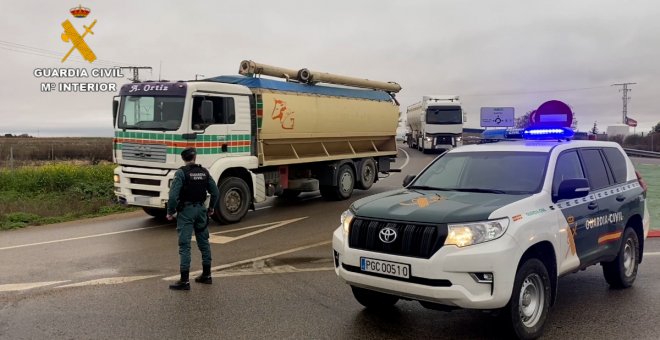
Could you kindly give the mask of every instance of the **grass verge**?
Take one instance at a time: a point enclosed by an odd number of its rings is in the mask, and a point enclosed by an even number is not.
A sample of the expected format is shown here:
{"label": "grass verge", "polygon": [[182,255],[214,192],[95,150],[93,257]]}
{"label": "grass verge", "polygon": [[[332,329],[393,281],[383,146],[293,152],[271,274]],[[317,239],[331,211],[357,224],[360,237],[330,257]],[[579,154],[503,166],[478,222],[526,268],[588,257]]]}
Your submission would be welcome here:
{"label": "grass verge", "polygon": [[0,230],[19,228],[31,225],[38,225],[56,223],[78,219],[105,215],[118,212],[130,211],[135,209],[121,206],[117,203],[113,193],[112,173],[115,165],[107,163],[105,164],[91,165],[55,164],[32,167],[24,167],[13,170],[6,169],[0,170]]}
{"label": "grass verge", "polygon": [[649,210],[651,220],[651,224],[650,228],[656,230],[660,230],[660,165],[650,164],[636,164],[635,167],[640,173],[648,186],[647,199],[647,206]]}

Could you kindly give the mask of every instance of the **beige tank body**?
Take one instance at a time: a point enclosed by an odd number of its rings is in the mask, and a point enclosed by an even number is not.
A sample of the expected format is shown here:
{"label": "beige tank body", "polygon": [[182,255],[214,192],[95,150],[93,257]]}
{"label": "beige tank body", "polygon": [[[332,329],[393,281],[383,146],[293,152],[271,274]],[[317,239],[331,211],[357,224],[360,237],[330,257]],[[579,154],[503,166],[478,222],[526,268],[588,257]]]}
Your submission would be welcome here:
{"label": "beige tank body", "polygon": [[392,102],[301,93],[284,92],[262,89],[253,89],[260,99],[263,109],[258,132],[258,149],[259,159],[262,166],[291,164],[329,160],[381,156],[393,156],[397,154],[395,138],[399,115],[399,107]]}

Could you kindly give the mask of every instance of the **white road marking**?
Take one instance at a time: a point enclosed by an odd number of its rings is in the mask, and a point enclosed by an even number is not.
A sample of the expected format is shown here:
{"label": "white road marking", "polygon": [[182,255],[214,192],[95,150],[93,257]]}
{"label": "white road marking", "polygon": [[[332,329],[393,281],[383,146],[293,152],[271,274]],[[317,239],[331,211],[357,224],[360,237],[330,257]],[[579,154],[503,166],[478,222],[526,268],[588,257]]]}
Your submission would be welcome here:
{"label": "white road marking", "polygon": [[660,252],[646,252],[645,251],[644,256],[660,256]]}
{"label": "white road marking", "polygon": [[[212,272],[241,265],[279,256],[304,250],[330,244],[333,242],[330,240],[299,247],[294,248],[278,252],[249,259],[239,261],[210,268]],[[179,279],[179,275],[172,276],[163,278],[163,280],[171,281]],[[190,275],[199,275],[201,271],[190,272]]]}
{"label": "white road marking", "polygon": [[240,270],[232,271],[226,271],[212,274],[213,277],[229,277],[244,276],[259,275],[274,274],[293,273],[310,272],[325,271],[329,271],[334,270],[334,267],[305,268],[298,268],[288,265],[279,266],[258,268],[249,268]]}
{"label": "white road marking", "polygon": [[67,280],[65,281],[60,281],[40,282],[28,283],[6,284],[0,285],[0,292],[19,291],[31,289],[41,287],[69,282],[71,282]]}
{"label": "white road marking", "polygon": [[262,207],[256,208],[255,211],[261,210],[271,208],[274,206],[264,206]]}
{"label": "white road marking", "polygon": [[151,229],[158,228],[168,224],[164,224],[162,225],[147,227],[139,228],[127,230],[90,235],[78,237],[64,239],[41,242],[26,244],[12,246],[2,247],[1,246],[0,250],[7,250],[20,248],[41,245],[56,243],[86,239],[113,235],[132,232]]}
{"label": "white road marking", "polygon": [[[309,217],[300,217],[302,218],[297,218],[283,221],[273,222],[252,226],[246,227],[230,230],[218,232],[210,234],[209,241],[210,243],[219,244],[224,244],[255,235],[274,229],[293,223],[300,221]],[[270,226],[265,228],[261,229],[235,237],[223,236],[219,235],[222,234],[261,227]]]}
{"label": "white road marking", "polygon": [[160,275],[148,275],[146,276],[141,276],[119,277],[104,278],[81,282],[59,286],[54,288],[65,288],[86,286],[97,285],[110,285],[126,283],[147,279],[157,277]]}
{"label": "white road marking", "polygon": [[406,159],[404,163],[399,169],[403,169],[408,165],[410,158],[409,154],[402,148],[397,148],[401,151],[406,155]]}

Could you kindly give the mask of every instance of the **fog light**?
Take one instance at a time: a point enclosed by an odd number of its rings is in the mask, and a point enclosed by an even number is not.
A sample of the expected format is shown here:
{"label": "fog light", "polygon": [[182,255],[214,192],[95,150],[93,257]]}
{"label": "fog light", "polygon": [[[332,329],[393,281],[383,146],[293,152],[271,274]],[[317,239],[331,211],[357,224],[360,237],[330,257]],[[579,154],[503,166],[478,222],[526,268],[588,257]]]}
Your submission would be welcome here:
{"label": "fog light", "polygon": [[114,183],[120,183],[120,176],[116,174],[114,174],[113,179]]}
{"label": "fog light", "polygon": [[492,273],[488,272],[485,272],[481,273],[470,273],[470,274],[475,281],[479,283],[493,283],[493,279],[494,277]]}
{"label": "fog light", "polygon": [[336,268],[339,267],[339,253],[337,251],[333,250],[333,254],[334,262]]}

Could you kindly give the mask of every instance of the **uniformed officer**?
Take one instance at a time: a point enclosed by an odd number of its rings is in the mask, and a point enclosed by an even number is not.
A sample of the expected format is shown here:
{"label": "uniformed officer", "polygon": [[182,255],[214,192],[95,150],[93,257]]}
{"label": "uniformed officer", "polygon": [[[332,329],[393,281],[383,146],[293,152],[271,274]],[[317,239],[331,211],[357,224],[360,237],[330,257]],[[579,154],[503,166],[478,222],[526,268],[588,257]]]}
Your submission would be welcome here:
{"label": "uniformed officer", "polygon": [[[201,252],[203,271],[201,275],[195,278],[196,282],[208,284],[212,284],[211,269],[211,251],[209,242],[208,217],[213,214],[219,195],[218,189],[208,171],[199,164],[195,164],[196,158],[196,148],[187,148],[180,153],[186,165],[177,170],[170,188],[169,199],[167,209],[167,220],[173,220],[173,215],[178,212],[177,223],[178,240],[180,260],[180,280],[168,287],[174,290],[190,290],[189,280],[191,241],[191,237],[194,230],[198,247]],[[205,203],[207,192],[211,194],[209,210],[205,207]]]}

